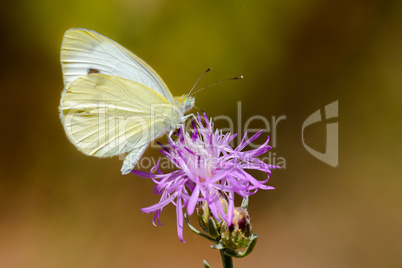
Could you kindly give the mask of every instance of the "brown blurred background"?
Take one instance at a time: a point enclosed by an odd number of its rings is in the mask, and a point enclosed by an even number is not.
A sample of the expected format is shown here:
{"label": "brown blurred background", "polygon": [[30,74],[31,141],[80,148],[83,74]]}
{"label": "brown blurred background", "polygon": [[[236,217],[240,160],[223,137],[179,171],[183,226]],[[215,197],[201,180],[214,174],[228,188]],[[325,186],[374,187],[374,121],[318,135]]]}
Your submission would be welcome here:
{"label": "brown blurred background", "polygon": [[[44,0],[34,1],[22,0],[3,3],[0,11],[1,95],[3,122],[1,130],[0,209],[0,267],[12,268],[75,267],[113,268],[144,267],[201,267],[204,258],[214,267],[221,267],[219,253],[209,248],[210,243],[185,229],[186,244],[177,239],[174,207],[170,206],[162,212],[162,226],[154,227],[151,222],[153,215],[141,213],[139,209],[156,203],[160,198],[152,194],[152,183],[146,179],[120,173],[121,162],[117,158],[103,159],[88,157],[77,151],[67,139],[58,116],[59,99],[63,87],[59,57],[62,36],[69,27],[81,27],[96,30],[127,47],[154,67],[169,86],[174,95],[186,94],[203,70],[210,66],[214,69],[201,81],[203,85],[225,78],[243,74],[245,78],[240,81],[230,81],[197,94],[196,106],[210,116],[226,115],[237,120],[237,103],[241,101],[243,122],[255,114],[267,117],[286,115],[286,119],[278,124],[275,153],[286,161],[286,168],[274,171],[269,184],[277,188],[273,191],[260,191],[251,199],[250,210],[254,230],[260,237],[254,252],[245,259],[235,260],[236,267],[402,267],[401,127],[402,75],[402,1],[361,0],[321,1],[314,0],[230,1],[186,1],[79,0],[67,1]],[[304,120],[315,111],[339,99],[339,166],[334,168],[318,160],[308,153],[301,143],[301,127]],[[305,134],[308,145],[323,151],[325,144],[325,123],[311,127]],[[159,156],[156,149],[148,149],[144,156]],[[216,122],[217,127],[228,127],[222,122]],[[263,174],[254,174],[261,180]],[[253,128],[261,127],[256,121]]]}

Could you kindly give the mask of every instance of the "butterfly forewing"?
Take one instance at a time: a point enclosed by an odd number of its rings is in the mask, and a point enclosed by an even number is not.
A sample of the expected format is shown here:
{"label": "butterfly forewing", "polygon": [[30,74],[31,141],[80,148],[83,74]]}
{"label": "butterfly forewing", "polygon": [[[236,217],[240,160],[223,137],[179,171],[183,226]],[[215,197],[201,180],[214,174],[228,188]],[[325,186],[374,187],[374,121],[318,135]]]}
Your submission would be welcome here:
{"label": "butterfly forewing", "polygon": [[106,74],[112,76],[116,76],[132,80],[144,85],[160,94],[167,99],[170,104],[174,103],[172,95],[163,81],[160,77],[151,67],[138,57],[131,52],[112,40],[94,31],[83,29],[70,29],[65,33],[62,46],[61,55],[64,82],[66,90],[74,80],[84,75],[96,73]]}

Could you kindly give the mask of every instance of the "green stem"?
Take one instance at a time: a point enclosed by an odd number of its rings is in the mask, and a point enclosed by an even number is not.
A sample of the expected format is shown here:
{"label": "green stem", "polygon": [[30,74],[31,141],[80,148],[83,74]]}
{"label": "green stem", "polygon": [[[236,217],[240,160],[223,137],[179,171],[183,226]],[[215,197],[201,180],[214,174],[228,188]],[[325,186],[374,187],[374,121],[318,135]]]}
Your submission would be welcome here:
{"label": "green stem", "polygon": [[227,255],[224,253],[225,249],[221,249],[220,252],[222,260],[223,268],[233,268],[233,264],[232,257]]}

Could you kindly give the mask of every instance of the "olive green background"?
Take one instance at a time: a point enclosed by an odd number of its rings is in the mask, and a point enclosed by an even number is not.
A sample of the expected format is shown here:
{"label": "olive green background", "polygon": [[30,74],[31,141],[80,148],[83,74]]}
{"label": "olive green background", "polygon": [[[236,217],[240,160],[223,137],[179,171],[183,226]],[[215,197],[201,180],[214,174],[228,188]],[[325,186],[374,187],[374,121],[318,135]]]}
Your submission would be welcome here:
{"label": "olive green background", "polygon": [[[201,267],[204,258],[214,267],[221,267],[219,253],[209,248],[211,243],[184,229],[185,245],[177,238],[174,206],[170,205],[161,214],[162,226],[154,227],[151,222],[153,215],[144,214],[139,209],[156,203],[160,197],[152,194],[152,181],[132,175],[122,176],[120,172],[121,162],[118,158],[100,159],[86,156],[76,150],[66,137],[58,116],[59,99],[63,86],[59,57],[61,42],[64,32],[71,27],[81,27],[95,30],[118,42],[148,62],[164,79],[174,95],[186,94],[201,73],[209,66],[214,69],[200,81],[200,86],[233,76],[244,75],[244,80],[226,82],[196,94],[196,107],[210,116],[226,115],[233,119],[234,127],[238,127],[238,101],[242,107],[240,128],[252,115],[261,115],[271,120],[272,116],[287,116],[277,125],[276,146],[271,152],[286,160],[286,168],[273,171],[269,184],[277,188],[272,191],[260,191],[250,199],[250,212],[254,232],[260,235],[257,245],[251,256],[233,261],[236,267],[400,267],[402,263],[401,127],[402,71],[402,1],[355,0],[187,1],[75,0],[71,1],[40,0],[36,1],[9,1],[0,8],[1,98],[2,108],[0,190],[0,267],[15,268],[74,267],[115,268],[138,267]],[[339,129],[339,165],[334,168],[316,159],[304,149],[301,139],[301,128],[305,118],[335,100],[339,100]],[[325,122],[305,129],[307,145],[325,151]],[[148,149],[144,157],[159,157],[157,149]],[[255,121],[250,127],[262,128],[261,122]],[[216,127],[228,127],[223,121],[217,121]],[[253,173],[259,179],[264,179],[263,174]]]}

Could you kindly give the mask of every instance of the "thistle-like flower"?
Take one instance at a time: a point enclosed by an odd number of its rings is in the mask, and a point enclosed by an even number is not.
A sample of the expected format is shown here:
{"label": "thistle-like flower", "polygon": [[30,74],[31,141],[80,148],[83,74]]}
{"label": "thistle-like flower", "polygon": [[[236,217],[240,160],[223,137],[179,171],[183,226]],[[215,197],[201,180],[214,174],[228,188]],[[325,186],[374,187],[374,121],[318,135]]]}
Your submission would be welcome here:
{"label": "thistle-like flower", "polygon": [[[179,129],[177,140],[169,140],[169,147],[162,146],[161,153],[167,157],[178,169],[169,173],[162,173],[160,166],[160,161],[152,168],[150,173],[134,170],[133,173],[140,176],[150,178],[155,182],[154,193],[162,196],[158,204],[142,209],[142,212],[149,213],[155,212],[153,223],[159,222],[159,217],[163,209],[167,204],[172,203],[176,206],[178,238],[183,242],[183,209],[187,206],[187,214],[192,215],[198,202],[207,202],[211,214],[217,222],[225,221],[229,226],[233,223],[235,193],[244,198],[256,193],[258,189],[270,190],[275,188],[264,184],[269,180],[271,170],[279,167],[263,162],[256,157],[272,149],[268,144],[269,139],[255,150],[242,151],[246,146],[259,137],[262,131],[257,133],[247,140],[247,132],[237,147],[233,148],[229,144],[237,135],[229,133],[225,134],[218,130],[214,131],[213,122],[204,114],[205,125],[198,113],[196,118],[193,122],[192,132],[185,132],[183,128]],[[258,170],[268,174],[265,180],[259,181],[246,172],[247,169]],[[227,202],[221,202],[222,195],[227,197]]]}

